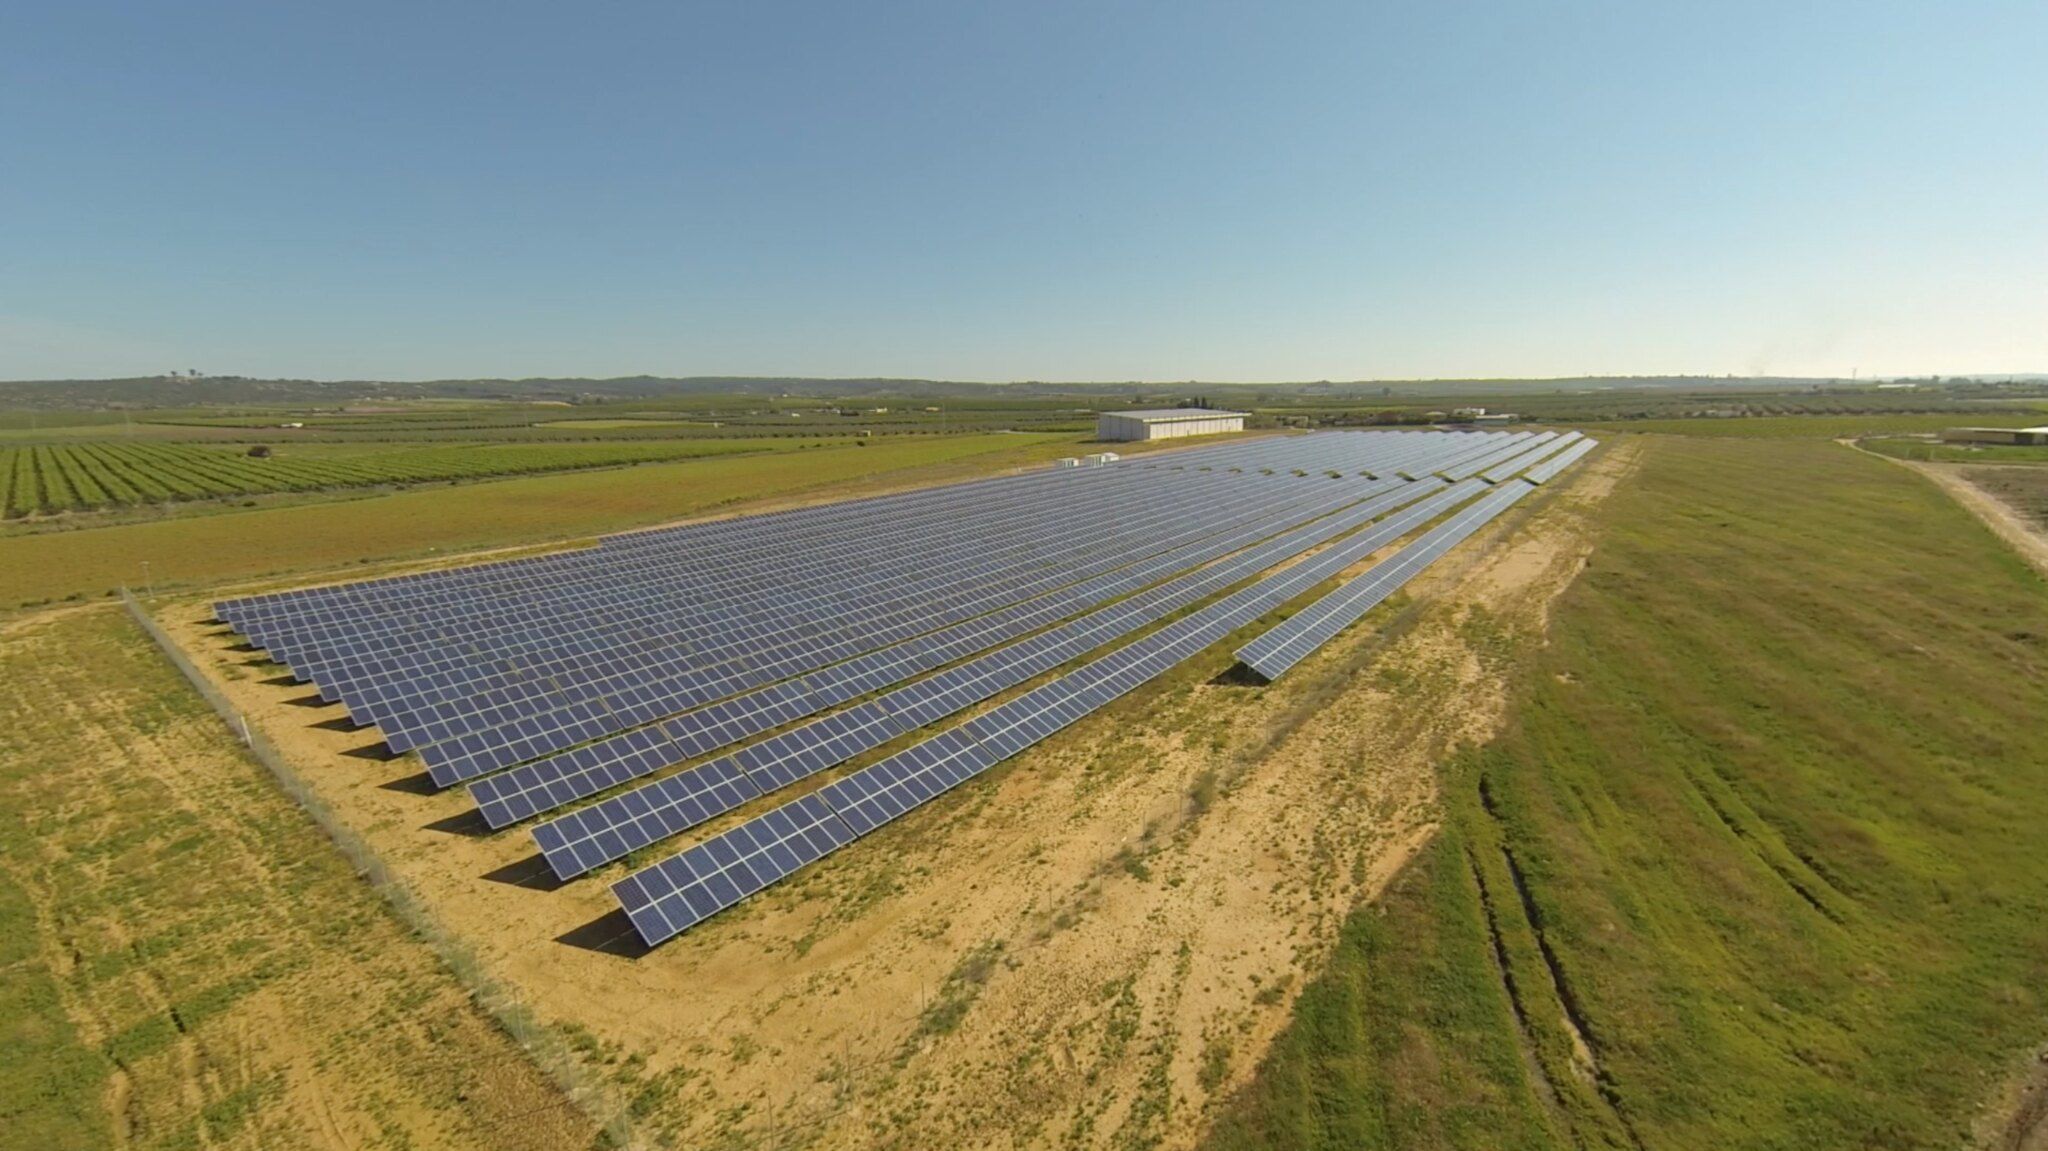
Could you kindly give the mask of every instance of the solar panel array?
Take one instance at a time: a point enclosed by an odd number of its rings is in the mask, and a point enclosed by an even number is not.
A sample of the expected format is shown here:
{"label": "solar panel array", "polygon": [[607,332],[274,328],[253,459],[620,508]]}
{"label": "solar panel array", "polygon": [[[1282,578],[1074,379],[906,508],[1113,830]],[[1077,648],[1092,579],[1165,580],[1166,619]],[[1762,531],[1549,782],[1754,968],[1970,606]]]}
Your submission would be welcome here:
{"label": "solar panel array", "polygon": [[1404,485],[1233,556],[896,691],[853,709],[792,729],[765,741],[536,827],[535,838],[556,874],[566,880],[734,808],[731,793],[713,789],[736,773],[757,782],[762,793],[831,768],[914,728],[937,722],[1102,646],[1131,635],[1250,576],[1442,487],[1439,482]]}
{"label": "solar panel array", "polygon": [[1586,454],[1598,443],[1589,439],[1581,439],[1568,450],[1530,469],[1523,478],[1533,484],[1542,484],[1553,478]]}
{"label": "solar panel array", "polygon": [[[1500,511],[1591,450],[1578,434],[1382,432],[1315,433],[1142,456],[1096,468],[1054,469],[870,499],[614,536],[582,551],[223,602],[216,614],[401,752],[417,752],[437,787],[463,783],[492,829],[539,817],[531,834],[557,876],[574,878],[879,751],[896,751],[622,880],[613,889],[643,939],[655,944],[912,809],[1082,717],[1444,515],[1445,523],[1244,649],[1256,670],[1280,674]],[[902,742],[1018,688],[1024,693],[919,742]]]}

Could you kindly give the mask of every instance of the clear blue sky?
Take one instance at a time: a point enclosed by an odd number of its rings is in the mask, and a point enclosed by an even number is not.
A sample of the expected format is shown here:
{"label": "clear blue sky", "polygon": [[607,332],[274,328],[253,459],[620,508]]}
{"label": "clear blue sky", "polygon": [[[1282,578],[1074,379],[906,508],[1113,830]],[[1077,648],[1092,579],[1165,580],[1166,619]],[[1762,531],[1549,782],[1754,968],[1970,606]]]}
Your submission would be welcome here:
{"label": "clear blue sky", "polygon": [[199,370],[318,378],[732,373],[1024,379],[1293,379],[1676,372],[1893,373],[2048,370],[2048,3],[1861,2],[1252,4],[108,3],[18,0],[0,7],[0,379]]}

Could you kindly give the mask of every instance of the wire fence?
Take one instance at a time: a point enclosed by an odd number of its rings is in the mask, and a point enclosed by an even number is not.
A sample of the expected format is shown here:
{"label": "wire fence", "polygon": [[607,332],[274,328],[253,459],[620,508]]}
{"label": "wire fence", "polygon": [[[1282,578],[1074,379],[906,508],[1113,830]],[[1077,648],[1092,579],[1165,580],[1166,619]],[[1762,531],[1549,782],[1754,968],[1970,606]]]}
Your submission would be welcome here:
{"label": "wire fence", "polygon": [[573,1105],[585,1113],[617,1147],[629,1149],[651,1147],[607,1086],[591,1076],[565,1040],[542,1024],[509,986],[489,974],[473,949],[440,923],[428,907],[364,840],[335,814],[269,739],[242,714],[177,645],[125,586],[120,593],[130,615],[292,800],[316,823],[357,871],[420,939],[427,943],[468,992],[473,1001],[509,1035]]}

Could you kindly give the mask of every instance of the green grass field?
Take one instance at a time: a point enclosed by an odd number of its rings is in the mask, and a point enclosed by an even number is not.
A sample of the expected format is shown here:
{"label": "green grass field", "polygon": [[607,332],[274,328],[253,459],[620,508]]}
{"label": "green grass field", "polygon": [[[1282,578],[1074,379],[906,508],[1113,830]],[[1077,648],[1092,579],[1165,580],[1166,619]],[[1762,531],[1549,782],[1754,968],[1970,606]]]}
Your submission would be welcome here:
{"label": "green grass field", "polygon": [[2048,463],[2048,446],[2020,445],[1963,445],[1928,443],[1922,441],[1873,439],[1864,443],[1864,448],[1897,458],[1920,461],[1978,464],[2033,464]]}
{"label": "green grass field", "polygon": [[823,449],[750,454],[408,491],[357,499],[0,538],[0,609],[56,600],[101,596],[124,584],[143,587],[145,560],[157,588],[203,586],[228,581],[477,549],[576,539],[718,510],[742,501],[878,480],[921,482],[1036,462],[1085,450],[1080,436],[1024,433],[877,440],[864,447],[849,442]]}
{"label": "green grass field", "polygon": [[321,1147],[553,1148],[592,1146],[592,1126],[539,1072],[258,764],[117,605],[99,605],[14,625],[0,650],[0,860],[0,1146],[21,1151]]}
{"label": "green grass field", "polygon": [[122,410],[0,410],[0,444],[28,446],[86,441],[304,444],[315,443],[567,443],[739,439],[756,441],[824,437],[843,441],[859,435],[948,435],[1004,431],[1081,432],[1093,427],[1092,411],[1076,411],[1076,401],[1025,397],[980,401],[949,397],[936,402],[784,396],[703,395],[575,403],[510,402],[498,400],[379,402],[314,406],[264,403],[262,389],[243,389],[252,402],[199,407],[133,408]]}
{"label": "green grass field", "polygon": [[1704,437],[1756,439],[1838,439],[1872,435],[1937,432],[1956,426],[2022,427],[2040,423],[2040,416],[2007,412],[1962,412],[1940,413],[1875,413],[1859,415],[1822,414],[1753,416],[1747,417],[1619,420],[1575,425],[1596,436],[1600,431],[1650,433]]}
{"label": "green grass field", "polygon": [[809,447],[796,439],[645,441],[593,444],[529,444],[277,446],[267,458],[251,457],[245,449],[168,443],[108,441],[0,449],[0,504],[7,518],[220,497],[489,478]]}
{"label": "green grass field", "polygon": [[1294,1019],[1211,1142],[1214,1148],[1953,1148],[1967,1144],[1977,1109],[2048,1031],[2048,750],[2048,585],[1924,478],[1839,445],[1700,437],[1650,443],[1643,466],[1604,505],[1605,528],[1589,567],[1555,609],[1548,646],[1519,649],[1515,703],[1504,735],[1445,766],[1443,832],[1379,903],[1356,912],[1326,973],[1304,991]]}

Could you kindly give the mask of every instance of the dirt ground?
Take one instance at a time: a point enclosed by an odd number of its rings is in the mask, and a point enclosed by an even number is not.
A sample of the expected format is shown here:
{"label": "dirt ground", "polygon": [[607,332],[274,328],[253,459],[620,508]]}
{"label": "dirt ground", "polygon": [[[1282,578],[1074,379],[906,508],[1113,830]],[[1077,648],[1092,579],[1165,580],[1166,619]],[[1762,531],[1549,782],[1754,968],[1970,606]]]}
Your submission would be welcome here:
{"label": "dirt ground", "polygon": [[415,758],[385,759],[372,731],[359,731],[187,602],[162,604],[158,615],[199,662],[424,899],[541,1018],[560,1028],[633,1104],[644,1140],[696,1147],[1188,1147],[1252,1070],[1352,907],[1378,890],[1433,832],[1433,763],[1456,743],[1485,739],[1502,717],[1506,660],[1540,633],[1549,604],[1583,566],[1593,538],[1591,509],[1634,464],[1639,444],[1607,447],[1424,575],[1400,601],[1267,688],[1228,675],[1231,644],[672,943],[641,954],[603,883],[591,878],[556,888],[524,830],[483,836],[464,793],[424,794]]}

